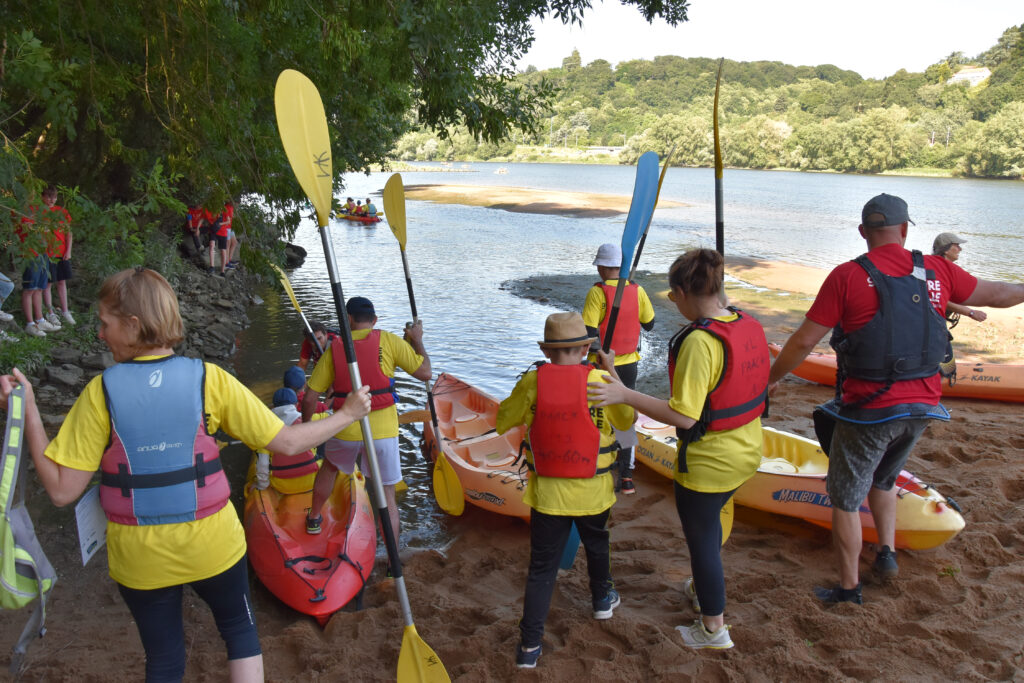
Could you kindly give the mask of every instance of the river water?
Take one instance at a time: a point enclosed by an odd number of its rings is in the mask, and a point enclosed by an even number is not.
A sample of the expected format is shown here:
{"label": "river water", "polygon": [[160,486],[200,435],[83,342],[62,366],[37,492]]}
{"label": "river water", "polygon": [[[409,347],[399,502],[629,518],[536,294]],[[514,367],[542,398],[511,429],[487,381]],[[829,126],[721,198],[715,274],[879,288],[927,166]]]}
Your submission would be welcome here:
{"label": "river water", "polygon": [[[620,242],[624,218],[569,218],[409,200],[407,204],[407,250],[418,312],[424,323],[424,341],[435,372],[450,372],[501,398],[511,390],[517,374],[542,357],[535,342],[542,336],[544,318],[556,309],[536,301],[519,298],[502,288],[503,282],[537,274],[592,274],[592,258],[601,242]],[[882,191],[906,198],[913,220],[907,245],[928,253],[935,234],[952,230],[967,241],[960,263],[979,277],[1021,281],[1020,254],[1024,253],[1024,182],[727,170],[724,177],[726,253],[828,268],[865,250],[857,230],[862,204]],[[348,221],[332,221],[333,244],[345,297],[366,296],[374,302],[381,328],[398,333],[411,317],[399,247],[386,222],[368,226]],[[661,196],[686,203],[685,207],[656,210],[639,268],[664,273],[677,255],[694,246],[715,247],[713,173],[710,169],[671,168],[667,174]],[[462,173],[403,172],[404,184],[443,183],[510,186],[630,195],[635,175],[634,167],[582,165],[473,163],[453,166]],[[297,360],[303,324],[285,295],[267,289],[266,304],[250,313],[254,324],[241,335],[234,362],[239,377],[266,400],[281,383],[282,372]],[[408,490],[398,496],[403,522],[403,545],[430,547],[440,545],[463,524],[486,519],[486,513],[466,510],[470,520],[447,518],[433,502],[428,468],[419,454],[420,425],[403,426],[401,446]],[[304,265],[289,274],[295,293],[307,317],[338,327],[319,234],[313,221],[304,221],[293,240],[310,252]],[[372,199],[381,208],[380,192],[391,173],[347,176],[338,195]],[[423,385],[399,372],[400,411],[425,406]]]}

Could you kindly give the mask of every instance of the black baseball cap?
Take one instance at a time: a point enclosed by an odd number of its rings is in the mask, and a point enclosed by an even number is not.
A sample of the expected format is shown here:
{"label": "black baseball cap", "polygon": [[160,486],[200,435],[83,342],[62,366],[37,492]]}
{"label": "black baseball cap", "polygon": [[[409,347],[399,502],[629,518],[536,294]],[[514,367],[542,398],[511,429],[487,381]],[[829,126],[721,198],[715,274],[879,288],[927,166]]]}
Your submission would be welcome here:
{"label": "black baseball cap", "polygon": [[886,226],[897,225],[907,222],[914,223],[909,217],[907,204],[902,198],[883,193],[874,197],[865,204],[862,211],[862,225],[866,228],[877,228]]}

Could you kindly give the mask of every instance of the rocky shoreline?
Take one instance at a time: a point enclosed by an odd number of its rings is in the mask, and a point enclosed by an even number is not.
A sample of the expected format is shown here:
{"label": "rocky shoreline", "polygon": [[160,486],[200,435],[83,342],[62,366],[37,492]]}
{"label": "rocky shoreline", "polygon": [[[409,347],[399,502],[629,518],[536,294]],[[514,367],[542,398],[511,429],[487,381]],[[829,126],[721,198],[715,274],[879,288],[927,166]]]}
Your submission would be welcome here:
{"label": "rocky shoreline", "polygon": [[[198,358],[217,364],[233,373],[229,360],[236,350],[235,341],[238,333],[251,323],[247,313],[250,306],[262,304],[262,299],[255,293],[261,282],[259,277],[238,269],[229,271],[223,277],[206,273],[194,260],[186,265],[185,272],[170,282],[178,297],[180,310],[185,328],[185,340],[174,350],[180,355]],[[88,382],[114,363],[113,356],[98,337],[83,346],[80,335],[50,349],[51,362],[29,378],[32,383],[43,421],[49,436],[53,437],[65,418],[66,414]],[[78,327],[91,326],[95,329],[98,324],[95,307],[91,305],[89,310],[78,316]]]}

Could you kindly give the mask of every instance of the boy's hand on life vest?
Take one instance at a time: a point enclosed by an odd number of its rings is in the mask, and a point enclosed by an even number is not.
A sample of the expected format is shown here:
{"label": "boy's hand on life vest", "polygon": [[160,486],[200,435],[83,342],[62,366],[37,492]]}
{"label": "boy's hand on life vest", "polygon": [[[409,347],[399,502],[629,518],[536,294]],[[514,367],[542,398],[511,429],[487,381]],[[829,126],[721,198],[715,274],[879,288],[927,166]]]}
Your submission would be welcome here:
{"label": "boy's hand on life vest", "polygon": [[601,377],[602,382],[592,382],[588,383],[588,398],[592,405],[596,407],[601,407],[623,403],[624,402],[626,387],[617,376],[610,374]]}
{"label": "boy's hand on life vest", "polygon": [[352,422],[358,421],[369,414],[371,402],[370,395],[370,389],[368,385],[364,385],[354,392],[350,392],[346,398],[341,411],[350,418]]}

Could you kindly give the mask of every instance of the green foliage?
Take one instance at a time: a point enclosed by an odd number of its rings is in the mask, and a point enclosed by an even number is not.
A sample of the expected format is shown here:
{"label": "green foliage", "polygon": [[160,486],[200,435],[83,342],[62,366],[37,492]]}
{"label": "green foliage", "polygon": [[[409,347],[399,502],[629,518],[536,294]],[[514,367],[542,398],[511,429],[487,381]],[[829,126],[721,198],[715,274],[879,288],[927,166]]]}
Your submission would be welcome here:
{"label": "green foliage", "polygon": [[[956,52],[919,74],[900,70],[884,80],[867,80],[831,65],[793,66],[775,62],[725,62],[720,105],[724,161],[729,165],[753,168],[786,168],[881,173],[910,168],[931,167],[986,177],[1021,177],[1019,118],[1010,104],[1024,102],[1024,43],[1020,27],[1007,30],[997,45],[974,61]],[[625,147],[618,155],[619,162],[631,164],[646,150],[665,152],[675,144],[674,164],[704,166],[712,164],[711,110],[717,60],[668,56],[623,62],[614,68],[603,58],[580,66],[578,52],[573,51],[558,68],[545,71],[529,70],[516,76],[521,84],[535,84],[545,80],[559,91],[546,113],[549,130],[527,131],[520,142],[572,148],[578,144]],[[423,158],[435,148],[425,141],[435,137],[422,130],[406,134],[394,154],[406,160]],[[981,60],[994,71],[988,86],[947,82],[958,68]],[[471,160],[490,157],[476,149],[476,141],[466,138],[466,143],[435,151],[435,158]]]}
{"label": "green foliage", "polygon": [[5,372],[9,372],[13,368],[17,368],[27,374],[34,375],[50,362],[50,350],[57,342],[52,339],[32,336],[22,333],[18,342],[0,344],[0,367]]}

